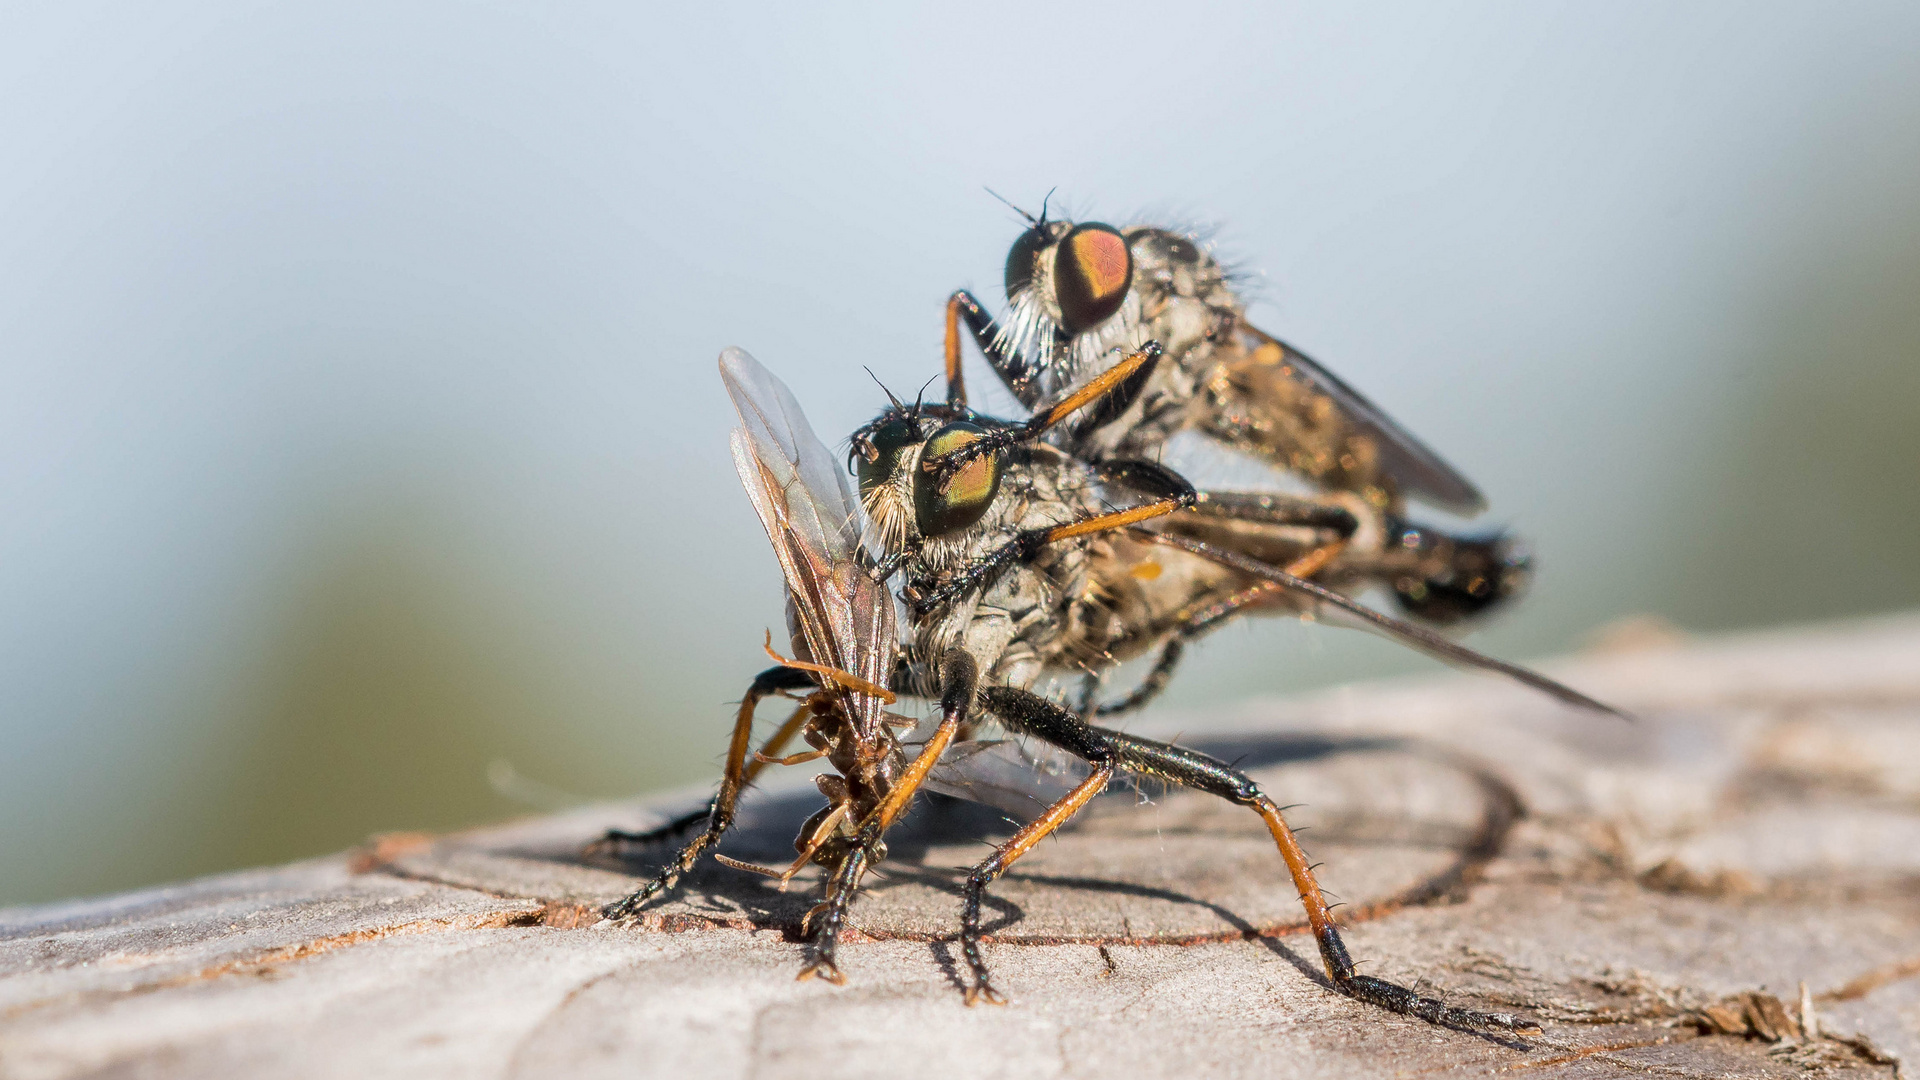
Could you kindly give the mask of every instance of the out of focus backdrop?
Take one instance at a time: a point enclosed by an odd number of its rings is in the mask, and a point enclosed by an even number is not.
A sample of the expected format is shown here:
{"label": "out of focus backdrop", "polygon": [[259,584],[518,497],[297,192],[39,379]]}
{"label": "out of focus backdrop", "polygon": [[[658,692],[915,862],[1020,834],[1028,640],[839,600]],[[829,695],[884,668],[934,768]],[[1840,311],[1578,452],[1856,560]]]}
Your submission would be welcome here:
{"label": "out of focus backdrop", "polygon": [[[782,615],[776,564],[729,467],[717,352],[741,344],[792,383],[823,436],[840,438],[884,401],[872,378],[909,393],[937,370],[943,297],[965,285],[994,301],[1017,217],[982,188],[1035,207],[1046,194],[1086,218],[1214,224],[1219,250],[1254,272],[1254,320],[1320,357],[1474,478],[1539,555],[1535,589],[1470,643],[1515,660],[1578,647],[1607,622],[1649,612],[1695,632],[1891,610],[1920,603],[1920,6],[1898,4],[1279,5],[1250,16],[1235,5],[901,7],[203,3],[14,5],[0,20],[0,905],[41,900],[336,850],[379,830],[450,828],[578,799],[622,796],[712,776],[734,701]],[[1270,621],[1212,637],[1175,680],[1171,709],[1433,667],[1427,659],[1349,630]]]}

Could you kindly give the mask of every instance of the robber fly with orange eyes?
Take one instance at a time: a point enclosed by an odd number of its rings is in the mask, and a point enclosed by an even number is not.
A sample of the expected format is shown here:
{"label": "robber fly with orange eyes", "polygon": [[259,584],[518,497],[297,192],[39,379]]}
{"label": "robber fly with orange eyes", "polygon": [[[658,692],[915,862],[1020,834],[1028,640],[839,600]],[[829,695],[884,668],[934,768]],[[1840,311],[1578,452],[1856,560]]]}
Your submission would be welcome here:
{"label": "robber fly with orange eyes", "polygon": [[[1350,524],[1333,573],[1346,586],[1386,585],[1401,609],[1424,622],[1444,626],[1487,611],[1521,592],[1529,574],[1529,556],[1510,536],[1459,536],[1408,520],[1405,505],[1413,498],[1462,515],[1478,512],[1486,503],[1473,484],[1344,382],[1292,347],[1247,322],[1233,275],[1196,235],[1150,225],[1115,228],[1104,223],[1049,220],[1044,207],[1010,249],[1004,275],[1010,310],[1003,324],[994,320],[970,292],[956,292],[947,305],[947,374],[949,404],[964,405],[960,326],[964,324],[998,378],[1027,408],[1110,369],[1117,359],[1151,340],[1163,348],[1164,361],[1049,438],[1085,461],[1160,460],[1176,436],[1189,431],[1220,447],[1267,464],[1281,478],[1313,489],[1299,512],[1322,521],[1344,517]],[[1221,492],[1163,521],[1156,531],[1270,560],[1276,552],[1310,550],[1320,534],[1294,521],[1249,522],[1249,506],[1271,515],[1273,496]],[[1169,638],[1147,691],[1161,686],[1193,632]],[[1283,613],[1295,608],[1268,593],[1258,602]]]}

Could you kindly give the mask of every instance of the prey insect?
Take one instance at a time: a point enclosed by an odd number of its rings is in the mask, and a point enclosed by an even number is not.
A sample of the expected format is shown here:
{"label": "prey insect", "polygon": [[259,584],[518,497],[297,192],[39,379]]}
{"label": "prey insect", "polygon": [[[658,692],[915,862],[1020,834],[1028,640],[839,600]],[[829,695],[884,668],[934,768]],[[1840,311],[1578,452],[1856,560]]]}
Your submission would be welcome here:
{"label": "prey insect", "polygon": [[[954,649],[937,664],[942,719],[936,733],[910,758],[895,731],[916,723],[887,712],[899,645],[894,600],[858,559],[862,514],[834,458],[816,438],[788,388],[744,352],[731,349],[721,356],[720,373],[742,421],[731,440],[736,468],[781,563],[786,582],[788,622],[795,656],[759,674],[749,687],[737,716],[719,789],[704,815],[705,826],[653,881],[603,911],[608,919],[630,922],[651,899],[674,886],[732,826],[740,794],[761,766],[824,759],[834,768],[816,779],[829,804],[805,824],[795,844],[800,856],[782,876],[787,878],[811,861],[828,870],[826,900],[809,915],[814,956],[801,976],[843,981],[834,959],[848,905],[866,870],[885,855],[882,834],[905,809],[974,703],[976,679],[972,657]],[[750,756],[755,708],[769,695],[811,691],[762,748]],[[661,839],[687,819],[649,834],[608,833],[601,844]],[[813,749],[784,758],[776,757],[797,734]]]}

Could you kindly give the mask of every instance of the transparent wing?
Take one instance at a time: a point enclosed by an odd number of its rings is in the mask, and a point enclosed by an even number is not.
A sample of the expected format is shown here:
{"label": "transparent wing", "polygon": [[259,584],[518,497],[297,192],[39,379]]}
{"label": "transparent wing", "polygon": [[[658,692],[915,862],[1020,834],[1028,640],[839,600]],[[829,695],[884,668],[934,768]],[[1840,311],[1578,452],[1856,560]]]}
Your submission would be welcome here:
{"label": "transparent wing", "polygon": [[1246,330],[1257,342],[1278,346],[1283,352],[1283,362],[1293,376],[1333,402],[1350,423],[1376,438],[1384,471],[1395,480],[1405,494],[1420,497],[1438,507],[1469,516],[1486,508],[1485,499],[1470,481],[1355,390],[1297,349],[1249,325]]}
{"label": "transparent wing", "polygon": [[[772,543],[787,581],[793,648],[811,662],[844,671],[879,687],[889,684],[898,643],[895,607],[889,593],[872,579],[856,558],[863,529],[862,510],[832,454],[816,437],[788,387],[744,351],[730,347],[719,358],[720,373],[742,423],[730,439],[736,469]],[[884,718],[884,703],[869,695],[846,690],[851,711],[868,735],[878,735]]]}
{"label": "transparent wing", "polygon": [[1044,743],[1006,740],[959,742],[950,747],[930,772],[925,786],[940,793],[994,807],[1025,821],[1033,819],[1089,775],[1087,763]]}

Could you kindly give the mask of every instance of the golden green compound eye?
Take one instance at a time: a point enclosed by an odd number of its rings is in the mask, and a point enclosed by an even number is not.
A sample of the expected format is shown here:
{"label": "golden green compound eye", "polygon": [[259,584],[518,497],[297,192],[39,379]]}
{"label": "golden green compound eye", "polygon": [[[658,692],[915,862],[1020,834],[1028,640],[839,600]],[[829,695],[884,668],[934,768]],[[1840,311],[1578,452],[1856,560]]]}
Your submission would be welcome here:
{"label": "golden green compound eye", "polygon": [[[965,528],[977,522],[987,511],[997,494],[1002,474],[1001,456],[996,452],[973,459],[951,475],[943,492],[938,474],[922,471],[917,473],[914,484],[916,521],[921,535],[934,537]],[[928,440],[922,452],[921,462],[929,462],[986,436],[986,431],[977,425],[956,421],[940,429]]]}

